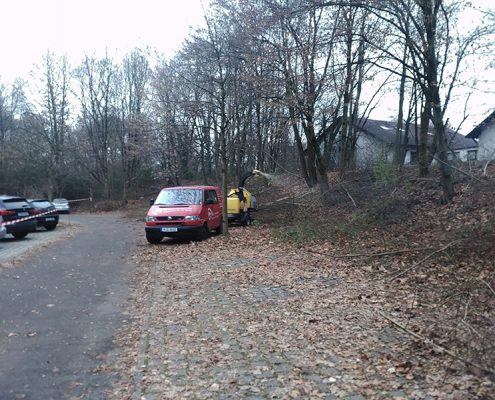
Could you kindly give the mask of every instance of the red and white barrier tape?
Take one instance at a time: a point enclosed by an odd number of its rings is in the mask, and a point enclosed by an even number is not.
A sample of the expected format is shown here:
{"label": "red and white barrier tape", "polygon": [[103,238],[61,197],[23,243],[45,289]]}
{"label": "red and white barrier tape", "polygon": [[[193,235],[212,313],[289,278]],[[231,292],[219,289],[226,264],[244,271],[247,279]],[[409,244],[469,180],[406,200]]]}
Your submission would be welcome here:
{"label": "red and white barrier tape", "polygon": [[10,221],[3,221],[0,225],[1,226],[13,225],[14,224],[20,222],[22,222],[52,213],[57,212],[57,210],[52,210],[50,211],[38,214],[32,215],[18,219]]}
{"label": "red and white barrier tape", "polygon": [[75,202],[88,201],[86,200],[92,201],[92,197],[88,198],[84,198],[80,199],[68,200],[69,203]]}

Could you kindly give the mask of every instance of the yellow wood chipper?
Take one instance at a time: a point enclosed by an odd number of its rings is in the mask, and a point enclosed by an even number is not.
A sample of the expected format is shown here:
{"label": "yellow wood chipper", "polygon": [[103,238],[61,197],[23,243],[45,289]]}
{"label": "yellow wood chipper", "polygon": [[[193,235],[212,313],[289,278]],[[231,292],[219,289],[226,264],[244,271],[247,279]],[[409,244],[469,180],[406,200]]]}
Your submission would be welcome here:
{"label": "yellow wood chipper", "polygon": [[256,200],[254,195],[244,188],[244,184],[249,177],[261,174],[257,169],[252,171],[248,172],[241,176],[239,182],[238,187],[230,190],[227,196],[227,209],[228,219],[230,223],[239,223],[244,226],[251,225],[253,221],[252,212],[257,210]]}

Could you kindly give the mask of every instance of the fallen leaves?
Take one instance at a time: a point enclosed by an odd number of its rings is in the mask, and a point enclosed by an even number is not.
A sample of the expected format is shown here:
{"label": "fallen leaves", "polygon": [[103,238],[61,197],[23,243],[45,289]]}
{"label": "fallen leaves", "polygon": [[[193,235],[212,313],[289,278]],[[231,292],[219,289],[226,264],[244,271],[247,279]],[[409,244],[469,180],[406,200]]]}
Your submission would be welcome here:
{"label": "fallen leaves", "polygon": [[[229,237],[214,236],[203,242],[168,242],[158,246],[140,246],[136,259],[139,263],[129,319],[118,340],[123,353],[120,365],[122,379],[115,398],[129,398],[139,390],[166,398],[220,397],[224,393],[282,398],[322,398],[330,394],[339,397],[358,395],[368,398],[488,398],[495,390],[493,381],[483,373],[452,359],[445,353],[403,333],[375,312],[382,311],[416,333],[444,346],[490,363],[495,358],[493,353],[483,351],[494,328],[495,253],[481,239],[479,247],[470,247],[473,238],[492,240],[492,230],[482,236],[474,220],[486,224],[493,219],[493,205],[472,207],[468,214],[460,203],[442,208],[423,197],[417,201],[410,219],[401,219],[398,225],[371,226],[352,237],[340,234],[300,249],[276,239],[269,227],[231,228]],[[146,360],[146,367],[138,371],[139,360]],[[135,371],[134,379],[125,371]]]}
{"label": "fallen leaves", "polygon": [[[407,338],[387,333],[385,324],[370,312],[370,307],[390,307],[390,286],[378,281],[371,283],[367,275],[349,266],[345,260],[330,260],[296,250],[289,245],[279,242],[272,247],[267,239],[268,231],[262,227],[250,228],[250,239],[238,239],[244,230],[232,229],[230,238],[214,237],[204,242],[173,246],[153,247],[153,254],[145,247],[139,273],[142,284],[136,286],[135,298],[140,297],[142,308],[134,312],[151,316],[145,326],[141,319],[131,321],[127,337],[121,343],[130,346],[124,357],[128,365],[137,364],[136,343],[131,342],[146,332],[159,332],[165,326],[166,335],[156,336],[146,353],[147,360],[154,366],[165,365],[166,369],[143,369],[137,385],[151,393],[179,393],[182,398],[205,396],[214,397],[228,388],[229,393],[266,395],[270,382],[280,381],[272,390],[279,396],[289,398],[322,398],[325,394],[344,395],[359,393],[366,397],[401,389],[404,398],[427,392],[433,383],[424,380],[435,368],[441,369],[441,361],[433,364],[407,361],[402,357],[427,358],[429,353],[423,347],[415,357],[407,349]],[[117,390],[122,399],[136,390],[135,386],[127,384],[128,390]],[[419,304],[414,296],[407,294],[407,303],[417,309]],[[265,359],[269,364],[252,364]],[[247,362],[246,367],[239,367],[238,362]],[[184,369],[184,375],[174,374]]]}

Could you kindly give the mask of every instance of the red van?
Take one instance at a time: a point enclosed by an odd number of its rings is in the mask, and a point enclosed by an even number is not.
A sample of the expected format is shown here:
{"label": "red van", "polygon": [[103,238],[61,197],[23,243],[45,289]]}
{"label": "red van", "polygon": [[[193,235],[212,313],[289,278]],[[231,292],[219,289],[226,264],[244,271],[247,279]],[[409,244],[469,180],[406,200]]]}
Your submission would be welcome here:
{"label": "red van", "polygon": [[194,237],[202,239],[207,238],[211,230],[222,233],[222,201],[220,188],[215,186],[183,186],[162,189],[157,198],[151,201],[151,207],[147,213],[145,230],[147,242],[154,244],[159,243],[165,237]]}

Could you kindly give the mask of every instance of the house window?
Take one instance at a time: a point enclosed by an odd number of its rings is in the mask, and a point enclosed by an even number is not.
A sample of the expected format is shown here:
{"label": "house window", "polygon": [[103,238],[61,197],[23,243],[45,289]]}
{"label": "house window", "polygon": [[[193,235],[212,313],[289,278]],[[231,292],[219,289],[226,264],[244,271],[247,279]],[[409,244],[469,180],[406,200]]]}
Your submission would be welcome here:
{"label": "house window", "polygon": [[470,161],[476,161],[477,159],[477,150],[468,150],[467,155],[467,160]]}
{"label": "house window", "polygon": [[452,161],[456,159],[459,159],[460,155],[460,152],[456,151],[458,152],[449,152],[447,155],[447,159],[448,161]]}

